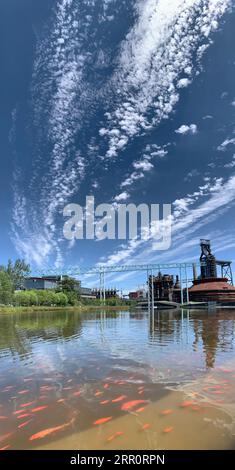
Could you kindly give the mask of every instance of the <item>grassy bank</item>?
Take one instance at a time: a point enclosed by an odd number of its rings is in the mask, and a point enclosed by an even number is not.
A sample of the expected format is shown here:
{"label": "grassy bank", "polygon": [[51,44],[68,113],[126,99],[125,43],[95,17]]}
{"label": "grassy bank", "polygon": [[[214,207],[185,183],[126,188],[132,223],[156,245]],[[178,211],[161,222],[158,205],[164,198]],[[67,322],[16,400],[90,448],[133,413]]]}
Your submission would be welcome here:
{"label": "grassy bank", "polygon": [[45,312],[52,311],[50,312],[61,311],[80,312],[80,313],[84,312],[102,310],[113,311],[122,310],[126,310],[130,308],[130,306],[121,304],[122,305],[108,306],[110,305],[103,306],[105,305],[88,305],[68,306],[64,307],[44,306],[31,306],[27,307],[17,306],[0,306],[0,313],[18,313],[39,312]]}

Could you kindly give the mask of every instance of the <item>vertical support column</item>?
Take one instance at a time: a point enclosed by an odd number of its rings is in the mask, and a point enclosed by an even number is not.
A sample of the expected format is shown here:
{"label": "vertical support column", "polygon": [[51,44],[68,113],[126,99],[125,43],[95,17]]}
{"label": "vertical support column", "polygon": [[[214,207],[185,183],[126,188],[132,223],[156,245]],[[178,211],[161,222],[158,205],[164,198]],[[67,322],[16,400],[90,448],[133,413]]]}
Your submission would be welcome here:
{"label": "vertical support column", "polygon": [[149,274],[149,269],[147,269],[147,288],[148,288],[147,292],[148,308],[148,313],[150,313],[150,289]]}
{"label": "vertical support column", "polygon": [[154,296],[154,289],[153,274],[153,270],[151,270],[151,289],[152,305],[152,313],[154,316],[154,299],[155,301]]}
{"label": "vertical support column", "polygon": [[100,302],[102,305],[103,301],[103,291],[104,293],[103,284],[103,273],[104,272],[100,271]]}
{"label": "vertical support column", "polygon": [[182,271],[182,267],[180,264],[180,277],[181,293],[181,305],[185,304],[184,303],[183,287]]}
{"label": "vertical support column", "polygon": [[103,302],[105,306],[106,301],[106,297],[105,282],[105,272],[103,269]]}
{"label": "vertical support column", "polygon": [[189,294],[188,279],[187,264],[185,264],[185,271],[186,287],[186,301],[188,305],[189,302]]}

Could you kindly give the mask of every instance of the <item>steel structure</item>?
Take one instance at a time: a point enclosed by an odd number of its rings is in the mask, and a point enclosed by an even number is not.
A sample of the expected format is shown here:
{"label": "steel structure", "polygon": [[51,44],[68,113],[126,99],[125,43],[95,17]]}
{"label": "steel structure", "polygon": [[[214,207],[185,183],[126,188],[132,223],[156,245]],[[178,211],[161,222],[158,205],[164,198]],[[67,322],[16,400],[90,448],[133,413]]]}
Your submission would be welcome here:
{"label": "steel structure", "polygon": [[189,302],[189,283],[191,279],[188,270],[193,271],[198,263],[193,262],[177,263],[158,263],[146,264],[124,265],[103,265],[92,267],[79,267],[57,268],[46,267],[40,270],[34,270],[33,273],[39,273],[43,276],[48,275],[70,276],[73,277],[89,275],[99,275],[100,293],[100,300],[104,305],[106,300],[105,283],[105,279],[107,275],[114,273],[137,272],[146,272],[148,284],[149,276],[152,276],[152,280],[151,287],[148,291],[148,310],[154,312],[154,291],[153,280],[154,272],[158,272],[164,270],[169,270],[173,269],[178,271],[181,288],[181,303],[184,304],[184,288],[186,291],[186,301]]}

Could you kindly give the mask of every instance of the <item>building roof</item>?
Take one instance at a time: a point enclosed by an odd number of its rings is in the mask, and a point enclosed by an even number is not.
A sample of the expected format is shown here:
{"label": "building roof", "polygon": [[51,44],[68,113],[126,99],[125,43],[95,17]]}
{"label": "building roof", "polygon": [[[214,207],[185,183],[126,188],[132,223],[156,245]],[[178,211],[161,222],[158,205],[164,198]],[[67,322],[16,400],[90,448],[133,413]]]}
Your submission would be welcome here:
{"label": "building roof", "polygon": [[196,280],[194,281],[194,285],[188,290],[191,292],[214,291],[231,292],[235,294],[235,287],[229,284],[228,285],[228,280],[224,278],[208,278],[210,279],[206,279]]}

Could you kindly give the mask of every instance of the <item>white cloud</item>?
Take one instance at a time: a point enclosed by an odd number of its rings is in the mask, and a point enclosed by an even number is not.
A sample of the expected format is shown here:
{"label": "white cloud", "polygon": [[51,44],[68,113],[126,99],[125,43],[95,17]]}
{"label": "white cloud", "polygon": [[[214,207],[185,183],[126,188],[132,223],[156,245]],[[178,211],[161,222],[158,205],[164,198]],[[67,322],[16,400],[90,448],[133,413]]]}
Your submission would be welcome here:
{"label": "white cloud", "polygon": [[151,170],[154,167],[152,163],[151,163],[147,160],[141,160],[133,163],[133,167],[137,170],[141,170],[145,172],[147,172]]}
{"label": "white cloud", "polygon": [[[173,203],[172,224],[173,240],[176,247],[165,252],[154,254],[152,244],[155,240],[150,236],[148,242],[141,240],[132,240],[125,245],[123,245],[105,260],[105,265],[117,264],[125,260],[125,264],[129,263],[134,264],[138,262],[153,262],[156,258],[158,262],[175,259],[173,260],[177,260],[176,253],[185,255],[185,248],[187,245],[192,246],[196,244],[193,238],[193,234],[198,231],[201,233],[205,231],[204,227],[212,221],[219,217],[224,212],[229,210],[231,205],[235,203],[235,175],[226,181],[219,178],[212,180],[208,180],[205,185],[199,187],[197,191],[182,198],[177,200]],[[178,261],[183,261],[181,256]]]}
{"label": "white cloud", "polygon": [[177,84],[177,87],[180,88],[184,88],[188,87],[191,82],[189,78],[182,78],[182,80],[181,78]]}
{"label": "white cloud", "polygon": [[122,188],[129,186],[130,186],[136,181],[143,178],[144,177],[144,173],[141,172],[141,173],[134,172],[122,182],[120,186]]}
{"label": "white cloud", "polygon": [[[13,234],[16,248],[25,255],[35,253],[35,262],[43,262],[55,252],[57,262],[61,262],[60,237],[58,230],[57,219],[61,209],[68,199],[78,192],[81,182],[85,176],[88,166],[93,167],[94,161],[89,162],[85,161],[86,152],[77,150],[79,132],[84,130],[83,126],[94,114],[99,99],[104,100],[107,111],[100,125],[99,135],[93,136],[96,145],[107,143],[106,158],[116,158],[132,139],[147,132],[169,116],[179,99],[179,90],[188,80],[192,81],[195,71],[193,63],[194,54],[199,51],[206,38],[218,27],[218,21],[230,4],[230,0],[139,0],[135,2],[135,23],[122,42],[119,55],[114,61],[117,65],[111,78],[104,86],[94,80],[88,78],[92,61],[99,67],[109,63],[108,51],[97,50],[97,31],[94,27],[94,17],[98,24],[111,19],[109,8],[113,3],[115,9],[120,4],[120,0],[99,0],[100,12],[96,18],[97,2],[92,0],[82,0],[88,12],[85,17],[81,14],[80,3],[75,0],[57,0],[53,15],[48,24],[38,36],[32,86],[32,105],[31,114],[36,137],[34,142],[35,152],[32,158],[31,181],[24,180],[22,171],[21,178],[16,179],[15,192],[15,204],[13,218]],[[152,164],[151,158],[163,158],[166,154],[166,150],[157,148],[149,153],[149,161],[143,155],[145,168],[136,169],[121,183],[121,189],[130,186],[136,181],[144,177],[144,171],[149,171]],[[45,155],[45,148],[51,148],[46,162]],[[35,188],[37,188],[37,199],[35,204]],[[104,155],[103,149],[96,155]],[[42,242],[36,243],[36,236]],[[21,189],[25,184],[27,191]]]}
{"label": "white cloud", "polygon": [[121,193],[114,198],[115,201],[117,202],[126,201],[130,196],[126,191],[122,193]]}
{"label": "white cloud", "polygon": [[[193,72],[193,61],[194,53],[198,52],[200,56],[209,42],[210,33],[217,29],[219,20],[230,4],[230,0],[184,0],[174,0],[170,1],[162,0],[138,0],[137,5],[137,21],[123,42],[117,69],[110,84],[118,93],[118,104],[113,110],[111,105],[107,117],[107,126],[105,126],[105,138],[108,144],[108,150],[106,154],[108,158],[117,157],[119,150],[119,141],[123,142],[120,149],[123,149],[133,137],[154,127],[169,116],[179,99],[179,93],[177,85],[180,81],[183,73],[189,75],[188,80],[192,78]],[[119,136],[112,136],[113,129],[118,129],[120,132]],[[194,23],[196,17],[196,29]],[[186,81],[180,83],[186,85]]]}
{"label": "white cloud", "polygon": [[176,131],[175,129],[175,133],[181,134],[183,135],[192,134],[192,135],[197,133],[198,131],[197,125],[195,124],[191,124],[189,125],[181,125]]}
{"label": "white cloud", "polygon": [[226,138],[224,142],[217,147],[217,150],[222,151],[223,151],[223,152],[227,150],[227,147],[231,145],[235,145],[235,138],[230,138],[232,139],[227,138],[227,140]]}
{"label": "white cloud", "polygon": [[224,165],[225,168],[234,168],[235,166],[235,155],[233,155],[233,157],[232,161]]}

